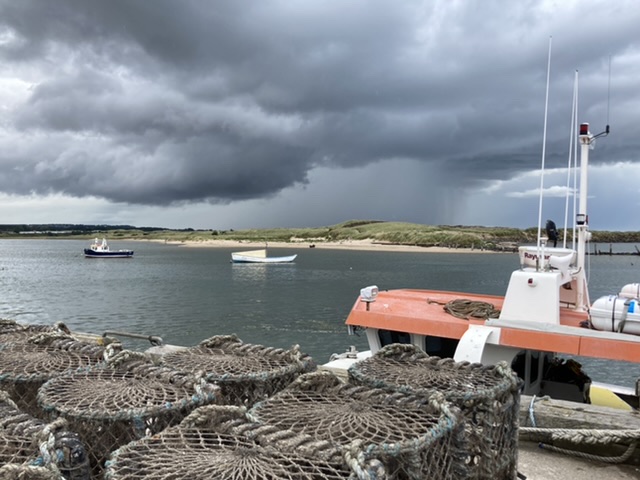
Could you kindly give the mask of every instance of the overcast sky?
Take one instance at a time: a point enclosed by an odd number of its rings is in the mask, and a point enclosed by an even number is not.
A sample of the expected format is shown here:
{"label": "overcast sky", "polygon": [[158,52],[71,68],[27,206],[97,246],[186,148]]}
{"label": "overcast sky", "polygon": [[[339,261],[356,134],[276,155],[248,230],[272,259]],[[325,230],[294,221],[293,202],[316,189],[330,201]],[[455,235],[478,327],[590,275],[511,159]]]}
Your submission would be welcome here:
{"label": "overcast sky", "polygon": [[0,0],[0,223],[96,223],[207,229],[325,226],[356,218],[423,223],[526,227],[537,225],[543,143],[547,61],[552,43],[546,151],[542,218],[564,225],[572,105],[576,69],[579,76],[579,122],[589,122],[595,135],[611,124],[611,135],[598,141],[590,156],[588,213],[592,230],[640,230],[640,8],[636,0],[479,1],[349,0],[144,0]]}

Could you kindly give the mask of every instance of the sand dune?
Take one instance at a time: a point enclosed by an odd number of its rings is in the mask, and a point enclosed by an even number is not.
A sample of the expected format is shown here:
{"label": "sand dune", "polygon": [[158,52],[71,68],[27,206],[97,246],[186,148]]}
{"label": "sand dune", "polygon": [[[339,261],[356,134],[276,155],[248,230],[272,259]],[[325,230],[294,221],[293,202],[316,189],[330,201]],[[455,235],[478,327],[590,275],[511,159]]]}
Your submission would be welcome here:
{"label": "sand dune", "polygon": [[260,242],[225,240],[214,240],[165,242],[169,244],[178,244],[186,247],[209,248],[237,248],[239,251],[244,249],[247,250],[263,248],[267,245],[267,247],[293,249],[308,249],[312,245],[317,249],[333,249],[356,250],[379,251],[416,252],[443,253],[496,253],[491,251],[478,249],[464,248],[428,247],[380,243],[369,240],[355,240],[331,242],[319,242],[315,243],[300,241],[302,242],[268,242],[267,244]]}

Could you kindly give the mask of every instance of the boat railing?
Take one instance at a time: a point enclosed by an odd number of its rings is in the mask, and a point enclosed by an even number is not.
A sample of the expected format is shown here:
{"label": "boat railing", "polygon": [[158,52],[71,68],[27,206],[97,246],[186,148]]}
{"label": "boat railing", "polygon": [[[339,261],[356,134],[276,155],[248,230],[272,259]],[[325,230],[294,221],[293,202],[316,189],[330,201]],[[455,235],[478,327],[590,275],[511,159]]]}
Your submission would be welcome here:
{"label": "boat railing", "polygon": [[555,261],[568,261],[568,267],[576,268],[577,262],[577,253],[575,250],[566,248],[546,247],[544,245],[540,247],[534,246],[523,246],[519,247],[519,253],[521,268],[534,268],[544,270],[548,268]]}

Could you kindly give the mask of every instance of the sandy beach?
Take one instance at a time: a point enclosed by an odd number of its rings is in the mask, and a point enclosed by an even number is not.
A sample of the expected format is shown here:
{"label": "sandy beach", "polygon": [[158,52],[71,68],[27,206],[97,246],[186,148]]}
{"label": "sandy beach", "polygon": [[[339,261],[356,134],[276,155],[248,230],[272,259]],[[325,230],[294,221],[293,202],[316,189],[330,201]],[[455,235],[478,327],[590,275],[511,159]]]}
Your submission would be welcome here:
{"label": "sandy beach", "polygon": [[307,249],[311,248],[322,249],[332,249],[355,250],[411,252],[436,253],[499,253],[494,251],[466,248],[426,247],[417,246],[388,244],[374,242],[370,240],[356,240],[333,242],[320,242],[316,243],[303,241],[297,242],[262,242],[219,240],[187,241],[175,241],[151,240],[170,244],[181,245],[186,247],[207,248],[236,248],[240,251],[264,248],[266,244],[270,248],[297,249]]}

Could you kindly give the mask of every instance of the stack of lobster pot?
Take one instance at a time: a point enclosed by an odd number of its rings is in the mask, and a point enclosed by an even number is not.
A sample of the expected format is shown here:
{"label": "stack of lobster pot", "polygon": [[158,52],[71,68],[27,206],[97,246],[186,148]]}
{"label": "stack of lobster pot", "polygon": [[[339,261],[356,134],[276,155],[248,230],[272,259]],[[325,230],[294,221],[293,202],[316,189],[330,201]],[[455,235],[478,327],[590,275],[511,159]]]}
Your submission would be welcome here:
{"label": "stack of lobster pot", "polygon": [[349,381],[354,384],[371,386],[395,392],[403,392],[427,397],[435,393],[441,393],[450,404],[460,410],[465,427],[467,451],[466,462],[470,469],[468,478],[477,479],[500,478],[516,478],[517,470],[518,422],[520,395],[520,381],[507,363],[503,362],[491,366],[431,357],[415,346],[404,344],[392,344],[383,348],[371,357],[355,364],[349,370]]}
{"label": "stack of lobster pot", "polygon": [[105,462],[112,451],[130,442],[159,432],[169,426],[177,424],[196,407],[219,402],[219,389],[201,377],[183,373],[156,364],[155,359],[147,354],[123,350],[108,359],[106,363],[56,376],[45,383],[38,392],[38,401],[45,413],[52,418],[64,418],[73,431],[78,433],[88,450],[94,478],[102,478]]}

